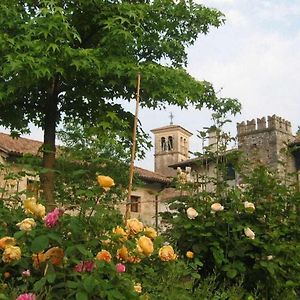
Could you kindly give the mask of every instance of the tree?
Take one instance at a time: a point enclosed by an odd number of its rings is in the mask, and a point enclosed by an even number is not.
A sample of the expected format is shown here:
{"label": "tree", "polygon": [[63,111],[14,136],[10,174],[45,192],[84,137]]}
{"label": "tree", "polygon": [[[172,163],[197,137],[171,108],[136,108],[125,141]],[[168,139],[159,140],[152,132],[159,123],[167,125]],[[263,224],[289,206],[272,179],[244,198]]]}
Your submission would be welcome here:
{"label": "tree", "polygon": [[192,44],[200,33],[206,34],[211,26],[219,27],[225,21],[222,12],[188,1],[156,0],[152,1],[82,0],[2,0],[0,6],[0,120],[3,125],[20,133],[26,131],[29,123],[32,122],[44,130],[43,165],[46,171],[41,174],[42,187],[48,204],[54,204],[53,192],[54,188],[53,182],[55,159],[55,140],[57,124],[63,120],[72,120],[81,124],[89,123],[93,124],[106,119],[109,113],[114,112],[117,117],[123,119],[132,117],[125,113],[121,105],[115,104],[115,98],[130,102],[135,92],[135,76],[140,71],[142,75],[141,105],[154,108],[160,107],[166,104],[174,104],[184,108],[193,103],[199,109],[205,105],[216,110],[220,104],[236,112],[239,108],[237,101],[228,99],[217,99],[213,87],[208,82],[195,80],[186,72],[185,67],[187,62],[186,47]]}

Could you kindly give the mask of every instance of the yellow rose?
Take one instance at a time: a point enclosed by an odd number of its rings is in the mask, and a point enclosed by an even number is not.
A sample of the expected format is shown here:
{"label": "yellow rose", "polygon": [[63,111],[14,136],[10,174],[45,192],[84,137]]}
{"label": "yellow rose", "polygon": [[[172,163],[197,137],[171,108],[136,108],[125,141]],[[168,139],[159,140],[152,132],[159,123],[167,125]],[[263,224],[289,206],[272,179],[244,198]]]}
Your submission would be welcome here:
{"label": "yellow rose", "polygon": [[135,234],[136,234],[142,231],[144,227],[143,223],[139,221],[135,218],[131,219],[128,219],[126,223],[127,228],[129,229],[130,233]]}
{"label": "yellow rose", "polygon": [[16,245],[16,240],[14,238],[10,237],[4,237],[0,239],[0,249],[4,250],[2,249],[4,249],[8,246],[12,246]]}
{"label": "yellow rose", "polygon": [[45,206],[44,206],[41,204],[37,204],[35,208],[34,213],[37,217],[44,218],[45,216]]}
{"label": "yellow rose", "polygon": [[98,184],[106,191],[109,191],[111,187],[115,185],[114,181],[111,177],[107,176],[99,175],[97,177]]}
{"label": "yellow rose", "polygon": [[112,257],[110,253],[106,250],[101,250],[101,251],[97,253],[96,258],[98,260],[103,261],[110,262]]}
{"label": "yellow rose", "polygon": [[113,229],[113,233],[120,236],[119,239],[119,241],[123,242],[127,240],[127,234],[126,232],[122,227],[118,226],[117,227]]}
{"label": "yellow rose", "polygon": [[153,253],[154,249],[153,244],[151,239],[145,236],[141,236],[138,241],[137,244],[137,248],[139,252],[144,254],[145,256],[149,256]]}
{"label": "yellow rose", "polygon": [[122,260],[126,262],[127,261],[129,257],[129,253],[127,247],[125,247],[124,245],[119,249],[117,251],[117,259]]}
{"label": "yellow rose", "polygon": [[36,225],[36,223],[34,219],[32,218],[27,218],[22,221],[16,224],[20,229],[20,230],[27,231],[31,231]]}
{"label": "yellow rose", "polygon": [[41,218],[43,218],[45,215],[45,207],[41,204],[37,204],[36,202],[37,200],[33,197],[29,198],[28,198],[23,201],[23,205],[25,210],[25,213],[29,213],[37,216]]}
{"label": "yellow rose", "polygon": [[173,247],[169,245],[168,245],[161,247],[159,250],[159,256],[162,261],[167,261],[176,260],[177,256],[174,252]]}
{"label": "yellow rose", "polygon": [[146,227],[144,230],[146,236],[152,239],[155,239],[157,237],[157,233],[155,229],[151,227]]}
{"label": "yellow rose", "polygon": [[26,213],[32,213],[32,210],[33,212],[35,205],[36,207],[36,202],[37,200],[33,197],[29,197],[31,198],[28,198],[23,201],[23,205]]}
{"label": "yellow rose", "polygon": [[141,293],[142,292],[142,288],[141,283],[138,283],[134,284],[134,289],[137,293]]}
{"label": "yellow rose", "polygon": [[194,257],[194,253],[191,251],[187,251],[186,253],[186,257],[190,259],[192,259]]}
{"label": "yellow rose", "polygon": [[3,262],[8,263],[13,262],[11,261],[19,260],[21,257],[21,249],[19,247],[15,246],[7,246],[4,251],[2,257]]}

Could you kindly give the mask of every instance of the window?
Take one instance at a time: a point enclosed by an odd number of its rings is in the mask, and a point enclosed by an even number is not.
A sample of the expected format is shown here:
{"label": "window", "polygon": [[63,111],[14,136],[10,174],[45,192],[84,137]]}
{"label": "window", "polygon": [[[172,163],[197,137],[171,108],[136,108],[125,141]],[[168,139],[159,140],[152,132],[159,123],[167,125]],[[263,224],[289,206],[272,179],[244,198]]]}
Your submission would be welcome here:
{"label": "window", "polygon": [[136,196],[131,196],[131,212],[139,212],[140,208],[139,210],[140,202],[140,197]]}
{"label": "window", "polygon": [[235,171],[234,167],[232,163],[228,163],[226,167],[226,171],[225,178],[227,180],[234,180],[235,178]]}
{"label": "window", "polygon": [[172,136],[168,136],[168,148],[169,152],[171,150],[173,150],[173,140]]}
{"label": "window", "polygon": [[300,171],[300,149],[298,149],[294,152],[293,153],[295,162],[295,166],[297,171]]}
{"label": "window", "polygon": [[166,141],[165,137],[162,137],[161,140],[161,149],[162,151],[166,151],[167,149]]}
{"label": "window", "polygon": [[27,179],[27,186],[26,193],[27,191],[27,196],[33,196],[37,198],[38,198],[39,190],[39,181],[34,180],[30,179]]}

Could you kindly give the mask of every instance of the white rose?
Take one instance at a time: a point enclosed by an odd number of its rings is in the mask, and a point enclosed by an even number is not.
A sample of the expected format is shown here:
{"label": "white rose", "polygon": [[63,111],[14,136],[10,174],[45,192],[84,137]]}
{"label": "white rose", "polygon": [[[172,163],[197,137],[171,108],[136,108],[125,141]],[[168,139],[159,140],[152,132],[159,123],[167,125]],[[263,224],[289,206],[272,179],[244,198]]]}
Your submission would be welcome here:
{"label": "white rose", "polygon": [[255,233],[248,227],[244,229],[244,233],[247,237],[251,239],[255,239]]}
{"label": "white rose", "polygon": [[251,202],[245,201],[244,203],[244,207],[246,211],[252,213],[255,209],[255,205]]}
{"label": "white rose", "polygon": [[214,213],[219,212],[224,210],[224,206],[223,206],[219,203],[213,203],[211,206],[211,212]]}
{"label": "white rose", "polygon": [[273,255],[268,255],[267,258],[268,261],[272,260],[274,258]]}
{"label": "white rose", "polygon": [[198,212],[194,209],[195,208],[189,207],[186,212],[187,212],[187,215],[189,219],[194,219],[198,216]]}

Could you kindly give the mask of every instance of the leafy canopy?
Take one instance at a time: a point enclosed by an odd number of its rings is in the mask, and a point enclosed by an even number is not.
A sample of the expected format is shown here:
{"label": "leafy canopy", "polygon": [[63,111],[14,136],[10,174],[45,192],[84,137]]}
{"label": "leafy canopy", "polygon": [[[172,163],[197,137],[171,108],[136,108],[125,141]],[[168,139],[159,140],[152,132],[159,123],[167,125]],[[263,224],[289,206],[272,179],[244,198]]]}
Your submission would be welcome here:
{"label": "leafy canopy", "polygon": [[166,103],[186,107],[191,103],[200,108],[204,105],[214,109],[224,104],[236,113],[240,105],[234,100],[224,99],[218,100],[211,85],[207,82],[194,80],[186,71],[185,67],[187,62],[186,47],[192,44],[201,32],[206,34],[211,26],[218,27],[225,21],[222,12],[188,1],[155,0],[151,1],[57,0],[2,0],[0,6],[0,118],[2,125],[22,131],[26,130],[28,123],[32,122],[44,129],[48,126],[45,117],[49,111],[47,99],[55,103],[56,109],[51,112],[56,124],[64,118],[83,123],[96,123],[99,117],[113,111],[121,118],[128,118],[120,105],[115,103],[114,99],[130,100],[134,96],[136,74],[141,71],[142,77],[141,105],[154,108],[160,107]]}

